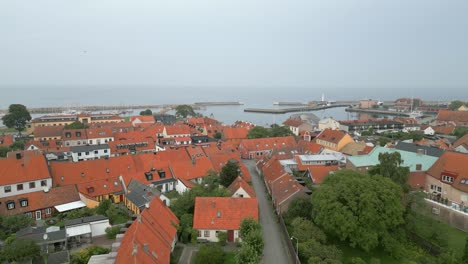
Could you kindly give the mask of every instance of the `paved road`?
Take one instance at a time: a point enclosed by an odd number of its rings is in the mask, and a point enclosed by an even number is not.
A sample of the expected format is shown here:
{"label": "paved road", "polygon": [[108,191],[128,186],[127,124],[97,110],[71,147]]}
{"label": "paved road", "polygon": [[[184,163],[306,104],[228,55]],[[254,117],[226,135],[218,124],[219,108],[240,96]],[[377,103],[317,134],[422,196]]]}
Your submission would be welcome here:
{"label": "paved road", "polygon": [[253,185],[259,204],[260,221],[263,231],[263,239],[265,244],[262,263],[271,264],[286,264],[290,263],[293,264],[289,255],[286,242],[281,234],[280,226],[277,221],[277,217],[269,200],[268,199],[267,191],[263,181],[255,170],[255,163],[251,160],[243,160],[243,162],[248,168],[250,172]]}

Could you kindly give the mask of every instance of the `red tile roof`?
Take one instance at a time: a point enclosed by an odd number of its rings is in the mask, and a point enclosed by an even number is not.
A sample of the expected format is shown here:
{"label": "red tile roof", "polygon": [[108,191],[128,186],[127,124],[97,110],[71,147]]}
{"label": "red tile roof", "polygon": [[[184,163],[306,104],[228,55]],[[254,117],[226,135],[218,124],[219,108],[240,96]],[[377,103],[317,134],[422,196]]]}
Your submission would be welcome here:
{"label": "red tile roof", "polygon": [[336,171],[340,170],[338,166],[328,166],[320,165],[316,165],[314,166],[307,166],[311,174],[313,183],[320,184],[322,183],[326,176],[328,176],[330,172]]}
{"label": "red tile roof", "polygon": [[64,126],[38,126],[40,127],[35,127],[33,133],[35,138],[48,138],[61,137],[64,129]]}
{"label": "red tile roof", "polygon": [[169,208],[165,206],[157,196],[149,203],[149,208],[145,208],[141,214],[141,218],[135,220],[125,233],[115,259],[115,264],[134,264],[169,263],[170,258],[172,243],[177,233],[176,227],[179,223],[179,221]]}
{"label": "red tile roof", "polygon": [[447,135],[451,134],[455,130],[455,126],[432,126],[432,127],[436,134],[443,134]]}
{"label": "red tile roof", "polygon": [[408,184],[414,189],[424,189],[426,182],[426,173],[424,172],[411,172],[408,179]]}
{"label": "red tile roof", "polygon": [[249,130],[248,128],[240,127],[241,128],[233,127],[224,127],[223,129],[223,133],[224,139],[228,140],[231,139],[246,139],[248,134]]}
{"label": "red tile roof", "polygon": [[243,178],[239,176],[229,185],[227,189],[231,191],[231,193],[234,193],[241,188],[251,197],[255,197],[255,193],[254,188],[247,183]]}
{"label": "red tile roof", "polygon": [[304,122],[298,119],[288,118],[290,119],[287,119],[284,123],[283,121],[283,125],[291,127],[299,127]]}
{"label": "red tile roof", "polygon": [[[12,215],[35,211],[37,210],[54,207],[54,206],[77,201],[81,201],[77,190],[75,186],[69,185],[71,186],[65,186],[53,188],[48,191],[49,192],[40,191],[18,195],[8,197],[0,198],[0,215]],[[15,201],[15,209],[8,210],[6,206],[7,201]],[[19,200],[26,199],[28,200],[28,206],[22,208]]]}
{"label": "red tile roof", "polygon": [[314,142],[313,142],[301,140],[298,143],[299,148],[300,148],[302,153],[307,154],[316,154],[320,153],[323,149],[323,146]]}
{"label": "red tile roof", "polygon": [[87,139],[86,130],[84,129],[64,129],[62,133],[62,140],[66,141],[71,140],[80,140]]}
{"label": "red tile roof", "polygon": [[438,113],[436,120],[439,122],[453,122],[456,124],[467,124],[468,122],[468,111],[458,111],[444,110],[440,110]]}
{"label": "red tile roof", "polygon": [[317,136],[315,140],[318,139],[319,139],[336,144],[338,144],[347,134],[348,133],[339,130],[325,129]]}
{"label": "red tile roof", "polygon": [[272,181],[271,186],[271,193],[272,197],[275,201],[275,203],[279,206],[286,201],[294,197],[302,192],[306,192],[306,188],[300,184],[290,175],[290,174],[286,173],[279,177],[274,181]]}
{"label": "red tile roof", "polygon": [[243,198],[221,197],[195,197],[195,208],[194,213],[193,228],[199,230],[239,230],[241,221],[246,218],[252,218],[258,221],[258,203],[256,198]]}
{"label": "red tile roof", "polygon": [[441,180],[444,174],[451,176],[455,178],[454,182],[453,182],[451,186],[463,192],[468,192],[468,184],[462,184],[461,181],[462,179],[468,180],[468,154],[459,153],[455,152],[450,152],[446,151],[442,155],[433,165],[426,173],[436,179]]}
{"label": "red tile roof", "polygon": [[255,127],[255,124],[250,122],[242,121],[238,120],[234,123],[233,127],[245,127],[250,129],[251,128]]}
{"label": "red tile roof", "polygon": [[62,140],[58,140],[38,141],[32,140],[25,144],[25,148],[27,151],[29,147],[33,145],[34,146],[40,150],[44,152],[66,152],[70,151],[70,147],[63,147],[61,144]]}
{"label": "red tile roof", "polygon": [[464,136],[458,139],[458,140],[453,143],[453,147],[455,148],[461,145],[468,145],[468,134],[465,134]]}
{"label": "red tile roof", "polygon": [[169,135],[190,135],[190,127],[187,125],[183,124],[179,124],[177,125],[169,126],[165,126],[166,134]]}
{"label": "red tile roof", "polygon": [[279,148],[292,147],[296,147],[297,145],[296,141],[295,141],[294,137],[290,136],[286,136],[288,137],[280,137],[264,138],[250,139],[246,139],[242,140],[240,145],[239,148],[243,148],[248,150],[249,151],[258,151],[269,150]]}
{"label": "red tile roof", "polygon": [[105,138],[109,138],[113,137],[113,135],[112,128],[108,127],[103,127],[101,128],[92,128],[86,129],[86,134],[88,139]]}
{"label": "red tile roof", "polygon": [[13,135],[0,135],[0,146],[2,146],[6,147],[10,146],[14,143],[14,139]]}
{"label": "red tile roof", "polygon": [[21,159],[17,159],[15,154],[12,158],[0,159],[0,186],[5,185],[17,183],[26,182],[50,178],[50,176],[45,157],[41,154],[27,153],[23,153]]}
{"label": "red tile roof", "polygon": [[151,116],[133,116],[130,118],[130,122],[132,122],[132,124],[136,121],[140,121],[136,124],[141,123],[151,123],[151,124],[155,123],[155,121],[154,116],[150,115]]}

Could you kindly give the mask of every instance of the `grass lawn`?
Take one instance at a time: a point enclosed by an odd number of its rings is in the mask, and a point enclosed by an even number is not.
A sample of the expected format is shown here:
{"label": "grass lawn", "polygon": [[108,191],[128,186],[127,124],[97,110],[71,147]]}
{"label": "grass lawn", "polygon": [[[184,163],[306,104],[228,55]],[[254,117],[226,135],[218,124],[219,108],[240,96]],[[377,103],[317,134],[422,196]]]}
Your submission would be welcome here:
{"label": "grass lawn", "polygon": [[234,264],[236,263],[235,258],[237,251],[232,251],[228,252],[225,252],[224,263],[225,264]]}

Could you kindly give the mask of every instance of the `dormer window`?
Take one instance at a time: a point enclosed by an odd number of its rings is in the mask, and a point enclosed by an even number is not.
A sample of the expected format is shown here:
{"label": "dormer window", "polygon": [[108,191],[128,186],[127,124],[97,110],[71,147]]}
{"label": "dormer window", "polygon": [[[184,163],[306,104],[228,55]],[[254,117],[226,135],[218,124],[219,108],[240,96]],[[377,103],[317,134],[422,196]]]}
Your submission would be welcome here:
{"label": "dormer window", "polygon": [[75,133],[76,137],[81,137],[81,132],[78,131]]}
{"label": "dormer window", "polygon": [[442,181],[449,183],[453,183],[454,181],[454,177],[449,176],[445,175],[442,176]]}
{"label": "dormer window", "polygon": [[71,137],[71,133],[70,132],[66,132],[65,135],[66,138],[70,138]]}

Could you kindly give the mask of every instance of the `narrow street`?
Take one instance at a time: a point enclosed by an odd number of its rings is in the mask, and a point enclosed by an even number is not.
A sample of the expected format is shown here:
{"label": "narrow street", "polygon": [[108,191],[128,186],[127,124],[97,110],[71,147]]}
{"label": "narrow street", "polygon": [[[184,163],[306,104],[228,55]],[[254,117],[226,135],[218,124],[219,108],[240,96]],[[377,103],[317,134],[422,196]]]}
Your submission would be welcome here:
{"label": "narrow street", "polygon": [[267,191],[263,182],[259,175],[255,169],[255,162],[251,160],[243,160],[243,162],[247,167],[251,175],[252,182],[259,204],[260,223],[262,226],[263,231],[264,249],[262,263],[275,264],[285,264],[292,263],[287,246],[286,242],[281,234],[280,226],[277,221],[277,217],[268,198]]}

